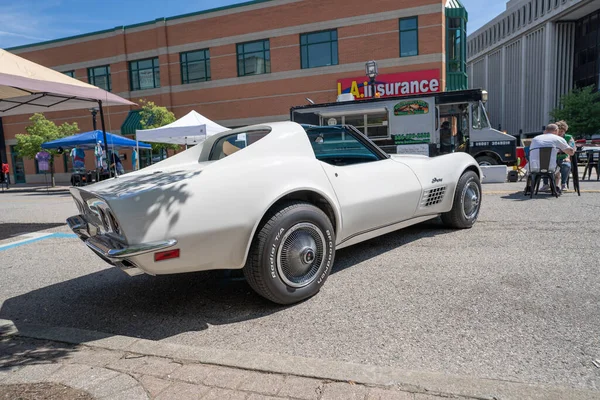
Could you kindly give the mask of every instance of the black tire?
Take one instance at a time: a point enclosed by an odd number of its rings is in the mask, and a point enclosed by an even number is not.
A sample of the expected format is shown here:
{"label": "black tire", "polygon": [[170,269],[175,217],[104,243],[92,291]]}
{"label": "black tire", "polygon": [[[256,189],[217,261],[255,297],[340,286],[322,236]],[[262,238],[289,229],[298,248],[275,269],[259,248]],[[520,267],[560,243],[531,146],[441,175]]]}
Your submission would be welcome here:
{"label": "black tire", "polygon": [[488,166],[499,165],[499,163],[495,158],[488,156],[480,156],[476,158],[476,160],[480,166]]}
{"label": "black tire", "polygon": [[266,222],[260,226],[252,244],[244,270],[244,274],[251,287],[260,295],[278,304],[293,304],[309,298],[317,293],[325,282],[333,265],[335,253],[335,233],[331,222],[324,212],[311,204],[303,202],[291,202],[283,205],[267,216]]}
{"label": "black tire", "polygon": [[466,229],[471,228],[476,221],[478,217],[481,205],[481,184],[478,175],[472,171],[466,171],[461,177],[458,182],[454,196],[452,209],[448,212],[441,215],[441,219],[446,226],[458,229]]}

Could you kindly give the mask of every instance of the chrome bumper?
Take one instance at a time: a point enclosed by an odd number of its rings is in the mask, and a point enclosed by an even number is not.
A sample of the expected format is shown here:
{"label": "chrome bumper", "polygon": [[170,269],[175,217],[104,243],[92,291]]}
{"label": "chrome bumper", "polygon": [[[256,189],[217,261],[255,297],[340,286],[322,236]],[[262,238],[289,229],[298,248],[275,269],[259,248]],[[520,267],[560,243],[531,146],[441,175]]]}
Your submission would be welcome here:
{"label": "chrome bumper", "polygon": [[108,235],[98,233],[96,228],[93,233],[88,223],[80,215],[67,218],[67,225],[84,241],[86,245],[106,261],[113,264],[123,261],[131,257],[168,248],[177,244],[177,240],[173,239],[132,245],[127,245]]}

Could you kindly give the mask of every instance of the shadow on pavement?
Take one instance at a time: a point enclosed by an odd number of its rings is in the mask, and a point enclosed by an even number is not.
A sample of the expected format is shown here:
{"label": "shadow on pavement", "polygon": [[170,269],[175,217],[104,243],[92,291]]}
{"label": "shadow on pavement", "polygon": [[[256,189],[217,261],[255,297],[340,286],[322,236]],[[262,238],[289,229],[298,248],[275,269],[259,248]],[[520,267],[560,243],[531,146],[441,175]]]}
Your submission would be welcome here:
{"label": "shadow on pavement", "polygon": [[63,344],[57,346],[46,341],[29,339],[24,339],[16,337],[3,337],[3,333],[0,329],[0,369],[9,369],[12,367],[21,367],[31,365],[49,364],[65,358],[75,351],[74,346]]}
{"label": "shadow on pavement", "polygon": [[0,223],[0,241],[18,235],[40,231],[58,227],[66,225],[64,223]]}
{"label": "shadow on pavement", "polygon": [[548,192],[538,192],[538,195],[534,194],[533,198],[530,197],[530,195],[524,195],[524,191],[523,190],[510,194],[501,196],[502,199],[517,201],[526,201],[538,199],[548,200],[551,199],[557,199],[552,193]]}
{"label": "shadow on pavement", "polygon": [[[131,278],[116,268],[111,267],[98,272],[52,285],[6,300],[0,310],[0,318],[12,320],[18,328],[20,324],[32,324],[76,328],[154,340],[158,340],[188,332],[205,330],[210,325],[221,325],[261,318],[286,309],[256,295],[243,278],[231,278],[240,272],[212,271],[174,275],[155,276],[143,275]],[[342,250],[337,254],[332,273],[336,273],[405,244],[424,238],[452,232],[435,220],[386,235]]]}

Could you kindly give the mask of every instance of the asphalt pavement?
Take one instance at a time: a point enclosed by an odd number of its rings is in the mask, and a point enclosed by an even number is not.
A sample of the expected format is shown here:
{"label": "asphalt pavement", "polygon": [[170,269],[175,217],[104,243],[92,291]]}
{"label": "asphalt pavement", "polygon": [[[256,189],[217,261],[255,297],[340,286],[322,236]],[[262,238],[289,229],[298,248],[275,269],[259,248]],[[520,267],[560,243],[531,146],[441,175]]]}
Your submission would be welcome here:
{"label": "asphalt pavement", "polygon": [[[77,239],[64,235],[41,236],[48,233],[69,233],[63,221],[77,210],[67,194],[3,193],[0,198],[0,317],[16,323],[79,328],[182,345],[396,367],[411,370],[598,390],[600,386],[600,369],[593,363],[600,358],[600,282],[598,278],[600,183],[583,181],[581,198],[570,192],[556,199],[544,194],[530,200],[521,195],[522,183],[485,185],[481,217],[473,229],[461,231],[445,230],[438,221],[425,223],[339,251],[331,277],[317,296],[293,307],[276,306],[254,294],[243,279],[220,271],[160,277],[140,276],[132,278],[103,263]],[[37,240],[8,247],[4,245],[29,239]]]}

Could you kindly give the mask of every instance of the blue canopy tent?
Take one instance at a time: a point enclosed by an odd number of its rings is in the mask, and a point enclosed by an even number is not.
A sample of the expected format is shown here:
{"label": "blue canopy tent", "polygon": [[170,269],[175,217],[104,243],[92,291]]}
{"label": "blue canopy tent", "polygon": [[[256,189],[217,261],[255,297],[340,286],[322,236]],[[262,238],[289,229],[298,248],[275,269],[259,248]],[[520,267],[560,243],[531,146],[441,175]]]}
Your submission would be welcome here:
{"label": "blue canopy tent", "polygon": [[[99,142],[104,146],[103,131],[101,130],[97,130],[71,136],[48,142],[42,144],[41,148],[48,149],[55,149],[60,147],[65,148],[72,148],[77,146],[83,149],[94,149],[95,145]],[[146,149],[151,149],[151,145],[146,143],[136,141],[122,136],[106,133],[106,143],[109,150],[113,149],[132,148],[136,148],[139,144],[139,148]]]}

